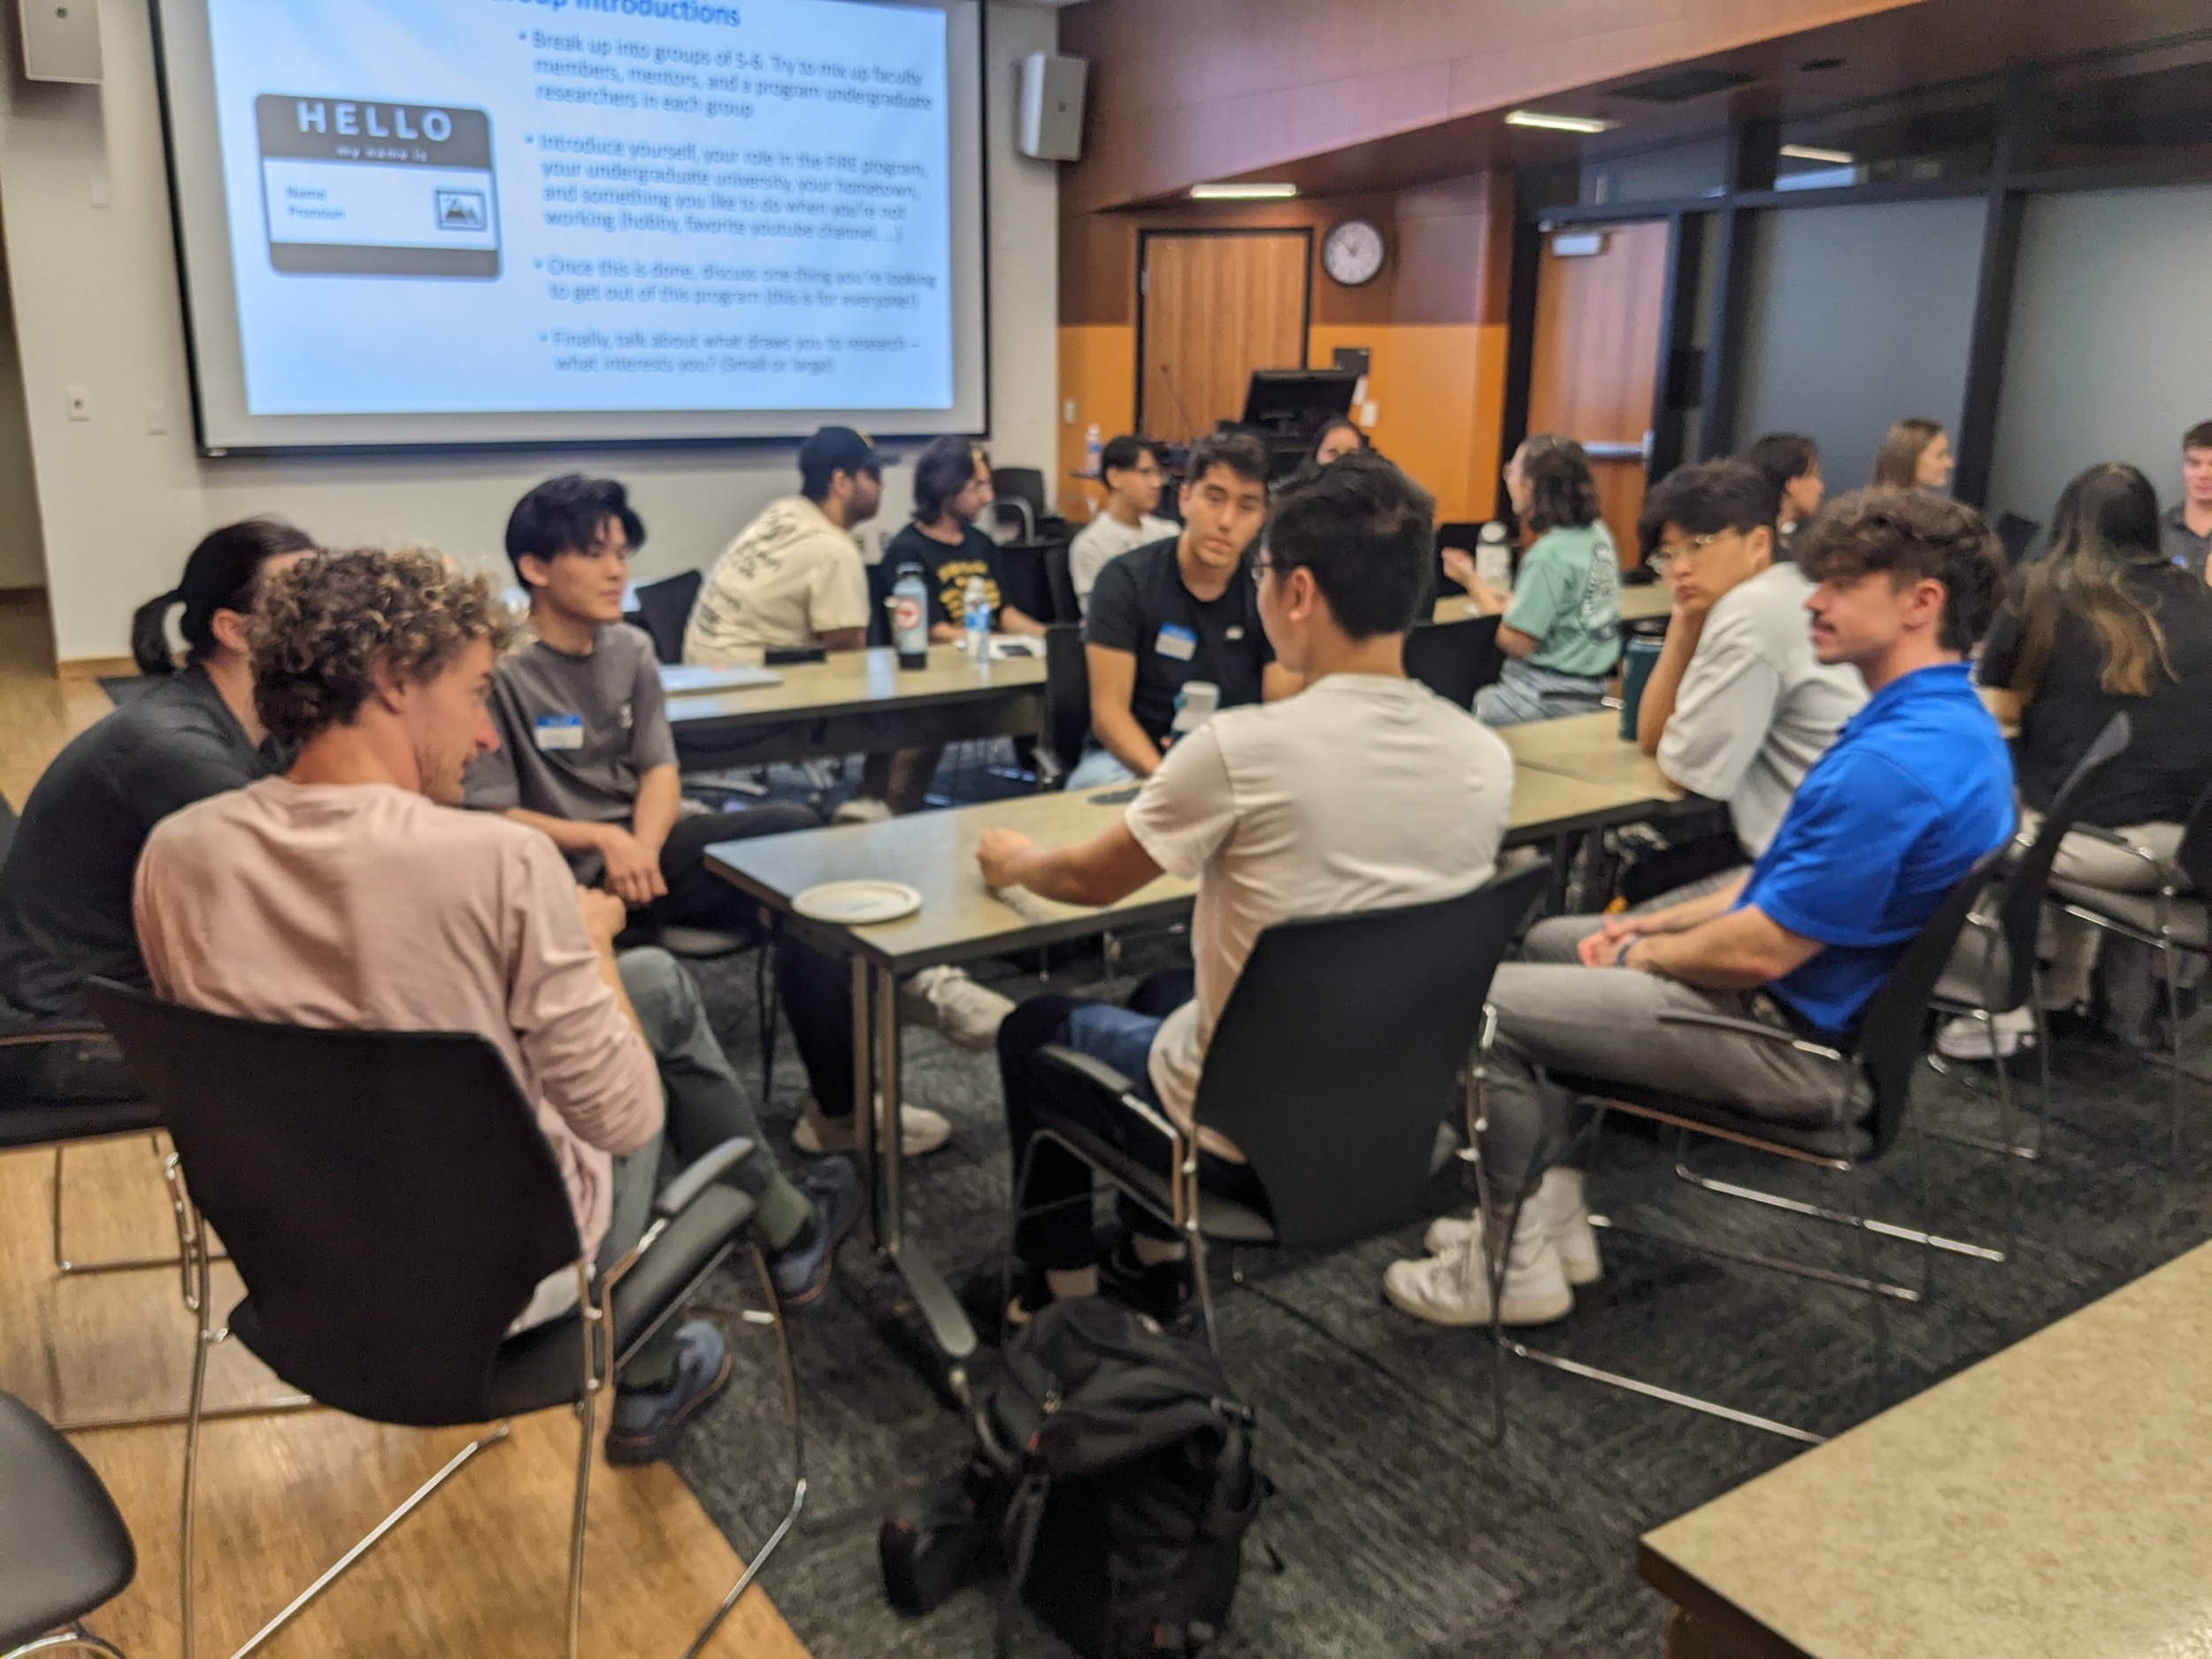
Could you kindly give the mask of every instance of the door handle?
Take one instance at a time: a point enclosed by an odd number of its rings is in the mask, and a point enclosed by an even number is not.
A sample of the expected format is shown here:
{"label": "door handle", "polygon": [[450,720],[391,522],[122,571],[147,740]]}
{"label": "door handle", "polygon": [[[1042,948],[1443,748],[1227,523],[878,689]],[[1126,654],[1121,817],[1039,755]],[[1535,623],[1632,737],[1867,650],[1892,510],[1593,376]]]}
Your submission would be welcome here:
{"label": "door handle", "polygon": [[1593,459],[1618,460],[1642,460],[1647,463],[1651,457],[1655,434],[1647,428],[1640,442],[1612,441],[1601,440],[1584,442],[1581,446],[1586,456]]}

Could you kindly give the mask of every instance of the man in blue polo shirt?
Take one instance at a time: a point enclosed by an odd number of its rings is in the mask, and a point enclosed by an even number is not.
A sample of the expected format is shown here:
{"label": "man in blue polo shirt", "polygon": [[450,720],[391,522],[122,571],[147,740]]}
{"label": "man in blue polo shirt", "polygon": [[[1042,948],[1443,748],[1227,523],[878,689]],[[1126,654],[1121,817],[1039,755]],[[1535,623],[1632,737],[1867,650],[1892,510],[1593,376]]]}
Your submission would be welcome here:
{"label": "man in blue polo shirt", "polygon": [[[1811,1128],[1855,1125],[1869,1104],[1851,1067],[1762,1038],[1662,1022],[1674,1011],[1755,1020],[1830,1046],[1852,1033],[1876,992],[1949,890],[2015,828],[2011,765],[1998,729],[1971,686],[1964,659],[1993,616],[2001,567],[1993,538],[1971,508],[1923,494],[1874,488],[1839,500],[1800,534],[1796,559],[1817,588],[1806,600],[1816,657],[1857,669],[1870,698],[1804,779],[1767,849],[1747,875],[1715,895],[1648,915],[1558,918],[1531,931],[1522,962],[1500,967],[1489,998],[1499,1017],[1482,1152],[1495,1203],[1525,1198],[1509,1248],[1501,1312],[1505,1324],[1540,1324],[1566,1315],[1573,1285],[1593,1282],[1601,1271],[1577,1171],[1563,1163],[1590,1114],[1545,1077],[1548,1069],[1669,1090],[1753,1117]],[[1500,1225],[1440,1220],[1429,1234],[1430,1259],[1396,1263],[1386,1274],[1386,1294],[1400,1309],[1440,1324],[1486,1324],[1490,1317],[1487,1258]]]}

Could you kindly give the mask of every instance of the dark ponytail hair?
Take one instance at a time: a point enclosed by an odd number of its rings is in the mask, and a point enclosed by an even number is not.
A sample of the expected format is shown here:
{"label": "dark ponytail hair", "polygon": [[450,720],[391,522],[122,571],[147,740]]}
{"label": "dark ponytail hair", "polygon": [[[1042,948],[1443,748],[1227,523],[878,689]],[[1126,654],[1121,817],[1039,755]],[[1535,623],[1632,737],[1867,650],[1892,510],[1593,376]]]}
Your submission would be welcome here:
{"label": "dark ponytail hair", "polygon": [[131,629],[131,652],[142,674],[172,673],[176,666],[166,634],[167,613],[177,604],[184,607],[180,626],[190,661],[203,660],[217,649],[211,621],[216,611],[250,611],[260,568],[269,558],[317,549],[312,539],[294,526],[273,518],[259,518],[221,527],[205,536],[188,557],[178,588],[146,603],[134,614]]}

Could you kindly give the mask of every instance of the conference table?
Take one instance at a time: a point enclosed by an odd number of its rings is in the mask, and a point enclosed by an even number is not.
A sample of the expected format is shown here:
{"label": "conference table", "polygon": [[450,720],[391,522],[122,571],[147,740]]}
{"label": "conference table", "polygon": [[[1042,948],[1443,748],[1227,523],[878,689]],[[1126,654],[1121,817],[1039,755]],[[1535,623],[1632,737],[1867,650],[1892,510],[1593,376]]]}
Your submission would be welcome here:
{"label": "conference table", "polygon": [[[669,690],[667,715],[687,763],[746,765],[888,750],[928,744],[1003,736],[1035,736],[1041,729],[1046,668],[1040,644],[1038,655],[972,662],[957,645],[932,646],[926,668],[902,670],[890,648],[829,654],[823,661],[775,665],[764,671],[777,677],[775,683],[708,691]],[[664,684],[682,687],[688,670],[663,668]]]}
{"label": "conference table", "polygon": [[1776,1470],[1644,1536],[1639,1546],[1639,1573],[1681,1611],[1671,1641],[1674,1659],[1955,1659],[1967,1655],[2024,1659],[2179,1659],[2212,1653],[2212,1392],[2204,1383],[2212,1363],[2212,1244],[2206,1244]]}
{"label": "conference table", "polygon": [[[983,833],[996,826],[1017,830],[1046,846],[1087,840],[1111,824],[1133,791],[1125,787],[1076,793],[1047,793],[911,815],[877,824],[838,826],[717,844],[706,852],[708,866],[768,908],[787,931],[851,965],[856,1102],[874,1103],[857,1122],[871,1241],[885,1263],[900,1274],[942,1362],[941,1382],[956,1398],[964,1398],[977,1335],[942,1274],[902,1225],[900,1137],[901,1068],[897,981],[916,972],[1188,917],[1195,884],[1164,876],[1110,907],[1060,905],[1023,891],[993,892],[983,885],[975,855]],[[1517,773],[1506,845],[1552,844],[1555,855],[1581,833],[1668,811],[1672,798],[1632,784],[1589,780],[1532,766]],[[818,885],[860,878],[905,883],[922,895],[919,910],[901,920],[861,927],[823,923],[796,914],[793,900]]]}
{"label": "conference table", "polygon": [[[1648,584],[1620,587],[1619,595],[1619,616],[1624,625],[1667,618],[1672,611],[1672,590],[1663,581]],[[1455,592],[1439,598],[1433,605],[1430,620],[1439,625],[1471,619],[1480,614],[1464,593]]]}

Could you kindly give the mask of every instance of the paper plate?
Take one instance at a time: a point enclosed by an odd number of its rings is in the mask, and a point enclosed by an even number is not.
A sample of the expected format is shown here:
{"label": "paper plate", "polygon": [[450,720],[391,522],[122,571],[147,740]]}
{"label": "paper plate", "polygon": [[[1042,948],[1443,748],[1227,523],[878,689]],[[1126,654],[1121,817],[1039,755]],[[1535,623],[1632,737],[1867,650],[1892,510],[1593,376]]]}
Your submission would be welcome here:
{"label": "paper plate", "polygon": [[864,926],[895,921],[917,912],[922,905],[921,894],[908,885],[877,879],[855,879],[822,884],[802,892],[792,900],[793,910],[803,917],[836,925]]}

